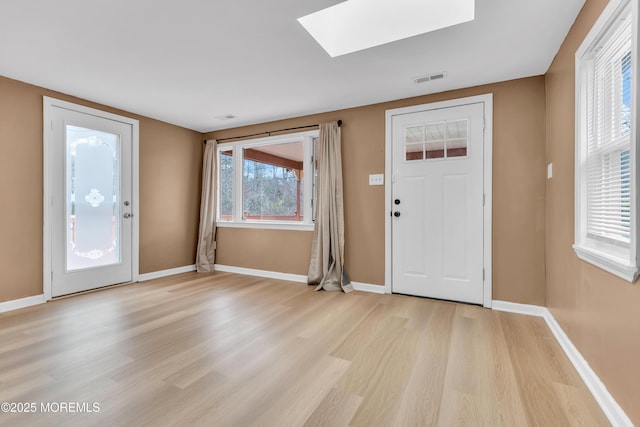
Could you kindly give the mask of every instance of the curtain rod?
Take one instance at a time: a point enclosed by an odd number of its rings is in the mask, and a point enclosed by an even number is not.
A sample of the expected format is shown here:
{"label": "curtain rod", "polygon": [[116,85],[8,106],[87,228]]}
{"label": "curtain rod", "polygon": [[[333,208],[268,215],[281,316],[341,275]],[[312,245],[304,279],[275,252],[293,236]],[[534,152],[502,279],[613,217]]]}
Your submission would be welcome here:
{"label": "curtain rod", "polygon": [[[271,136],[272,133],[278,133],[287,131],[304,129],[316,127],[319,127],[319,124],[314,124],[312,125],[302,126],[282,129],[257,133],[253,134],[231,137],[217,139],[217,142],[233,140],[246,138],[263,135]],[[338,120],[338,126],[342,126],[342,120]],[[206,139],[202,142],[206,144]]]}

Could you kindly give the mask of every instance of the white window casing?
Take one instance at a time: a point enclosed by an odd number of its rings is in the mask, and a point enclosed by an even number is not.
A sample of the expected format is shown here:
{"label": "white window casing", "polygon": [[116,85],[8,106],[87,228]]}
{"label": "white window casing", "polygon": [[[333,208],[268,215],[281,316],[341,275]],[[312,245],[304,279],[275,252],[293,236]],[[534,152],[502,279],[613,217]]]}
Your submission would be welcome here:
{"label": "white window casing", "polygon": [[[221,152],[227,152],[232,151],[232,209],[231,218],[222,218],[220,211],[221,207],[220,199],[221,191],[220,167],[218,167],[217,186],[217,227],[242,228],[255,228],[312,231],[314,227],[313,216],[313,197],[315,192],[314,185],[314,173],[313,142],[318,136],[319,130],[308,131],[239,141],[230,143],[218,144],[218,166],[220,166]],[[244,150],[279,144],[295,143],[302,142],[303,146],[303,198],[300,202],[303,206],[304,218],[300,221],[272,220],[256,220],[245,218],[243,214],[243,172]]]}
{"label": "white window casing", "polygon": [[576,53],[576,135],[575,200],[575,241],[574,248],[578,257],[631,282],[635,281],[639,271],[637,257],[638,233],[638,177],[636,165],[638,161],[638,107],[638,66],[638,1],[612,0],[602,14]]}

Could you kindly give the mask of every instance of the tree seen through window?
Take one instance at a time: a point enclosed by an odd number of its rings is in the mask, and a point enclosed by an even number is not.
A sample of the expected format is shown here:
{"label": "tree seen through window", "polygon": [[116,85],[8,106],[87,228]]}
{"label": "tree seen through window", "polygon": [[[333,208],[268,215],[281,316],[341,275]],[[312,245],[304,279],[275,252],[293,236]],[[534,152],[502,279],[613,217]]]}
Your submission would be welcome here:
{"label": "tree seen through window", "polygon": [[301,208],[300,201],[302,189],[302,182],[298,180],[297,171],[284,167],[245,158],[243,162],[243,212],[245,219],[283,219],[282,217],[293,220],[299,220],[301,215]]}

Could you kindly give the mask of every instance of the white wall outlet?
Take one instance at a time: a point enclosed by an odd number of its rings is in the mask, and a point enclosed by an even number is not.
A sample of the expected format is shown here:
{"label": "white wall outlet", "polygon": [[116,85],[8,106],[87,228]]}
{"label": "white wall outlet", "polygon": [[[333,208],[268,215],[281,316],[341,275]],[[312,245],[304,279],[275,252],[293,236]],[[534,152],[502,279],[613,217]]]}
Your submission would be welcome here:
{"label": "white wall outlet", "polygon": [[553,174],[552,162],[547,165],[547,179],[551,179]]}
{"label": "white wall outlet", "polygon": [[373,186],[374,185],[384,185],[384,174],[370,174],[369,177],[369,185]]}

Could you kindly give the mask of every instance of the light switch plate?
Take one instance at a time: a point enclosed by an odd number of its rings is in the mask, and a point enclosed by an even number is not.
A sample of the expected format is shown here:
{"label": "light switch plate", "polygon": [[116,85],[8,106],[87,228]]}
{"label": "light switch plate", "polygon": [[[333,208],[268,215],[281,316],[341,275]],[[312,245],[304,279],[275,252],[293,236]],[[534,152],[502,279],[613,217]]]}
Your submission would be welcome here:
{"label": "light switch plate", "polygon": [[547,167],[547,179],[551,179],[553,174],[553,172],[552,163],[549,163]]}
{"label": "light switch plate", "polygon": [[369,185],[380,185],[378,186],[384,185],[384,174],[370,174],[369,177]]}

